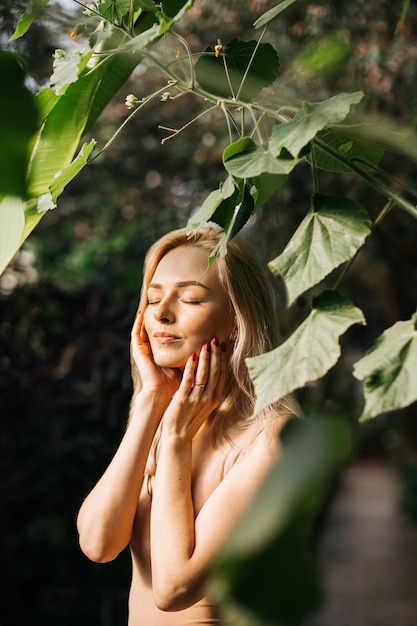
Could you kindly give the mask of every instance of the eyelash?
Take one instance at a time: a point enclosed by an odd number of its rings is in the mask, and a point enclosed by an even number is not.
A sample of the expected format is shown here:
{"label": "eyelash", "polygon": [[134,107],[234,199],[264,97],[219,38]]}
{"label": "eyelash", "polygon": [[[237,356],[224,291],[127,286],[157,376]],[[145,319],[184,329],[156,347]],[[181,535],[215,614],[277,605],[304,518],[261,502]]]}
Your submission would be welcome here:
{"label": "eyelash", "polygon": [[[201,304],[201,301],[199,300],[193,300],[185,301],[187,300],[182,300],[182,302],[186,304],[197,305]],[[148,306],[156,305],[159,304],[159,301],[148,301]]]}

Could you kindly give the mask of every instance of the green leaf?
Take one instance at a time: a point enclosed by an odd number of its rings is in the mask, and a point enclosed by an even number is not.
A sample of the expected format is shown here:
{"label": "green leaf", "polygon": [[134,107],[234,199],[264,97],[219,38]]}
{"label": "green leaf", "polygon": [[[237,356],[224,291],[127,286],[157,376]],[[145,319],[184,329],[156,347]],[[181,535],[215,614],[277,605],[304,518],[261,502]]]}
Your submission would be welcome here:
{"label": "green leaf", "polygon": [[292,63],[291,73],[300,81],[310,80],[315,77],[329,74],[333,74],[340,69],[350,57],[352,50],[352,44],[344,38],[334,34],[326,34],[310,44],[299,53],[296,56]]}
{"label": "green leaf", "polygon": [[230,199],[234,195],[236,190],[233,178],[229,176],[224,183],[220,185],[220,188],[210,193],[196,214],[191,216],[188,221],[186,228],[187,235],[198,230],[207,223],[214,214],[221,204]]}
{"label": "green leaf", "polygon": [[24,210],[22,200],[15,196],[5,196],[0,199],[0,275],[8,264],[13,256],[19,248],[24,227]]}
{"label": "green leaf", "polygon": [[371,232],[371,223],[367,211],[360,205],[351,199],[344,197],[315,194],[312,200],[312,208],[302,222],[281,255],[269,263],[270,270],[278,270],[282,275],[286,283],[290,304],[302,293],[319,282],[327,275],[342,263],[350,259],[363,244],[366,238]]}
{"label": "green leaf", "polygon": [[255,202],[254,211],[258,210],[273,194],[277,190],[283,186],[287,180],[288,176],[265,173],[258,176],[250,178],[249,181],[253,185],[253,189],[251,192]]}
{"label": "green leaf", "polygon": [[249,138],[243,138],[227,147],[223,155],[223,160],[225,167],[229,174],[242,179],[260,176],[262,174],[285,175],[291,172],[298,162],[298,159],[276,159],[269,151],[257,146],[253,140]]}
{"label": "green leaf", "polygon": [[283,2],[267,11],[257,19],[254,23],[254,27],[257,29],[262,27],[266,25],[271,21],[278,15],[283,11],[296,2],[298,0],[284,0]]}
{"label": "green leaf", "polygon": [[325,291],[313,299],[312,310],[309,316],[296,330],[287,341],[272,351],[259,356],[246,359],[257,397],[255,414],[268,405],[277,401],[294,390],[303,387],[306,383],[322,378],[337,361],[341,353],[339,341],[340,336],[353,324],[365,324],[363,313],[344,296],[334,291]]}
{"label": "green leaf", "polygon": [[301,151],[317,134],[320,131],[331,124],[336,124],[344,120],[348,114],[351,106],[360,102],[363,97],[362,91],[351,94],[342,93],[320,103],[303,103],[302,107],[296,114],[293,119],[289,122],[278,125],[273,128],[272,135],[269,143],[272,154],[278,157],[284,148],[290,152],[294,157],[298,157]]}
{"label": "green leaf", "polygon": [[101,15],[106,19],[113,23],[122,23],[124,16],[129,12],[131,5],[131,0],[102,0],[98,5],[98,9]]}
{"label": "green leaf", "polygon": [[25,78],[21,66],[14,57],[10,54],[0,52],[0,70],[3,86],[2,94],[0,98],[0,195],[7,195],[25,196],[26,191],[26,173],[30,151],[30,144],[37,130],[38,114],[35,100],[24,84]]}
{"label": "green leaf", "polygon": [[224,98],[234,98],[250,101],[259,94],[261,90],[274,82],[278,76],[280,67],[279,58],[274,48],[268,43],[259,44],[255,41],[244,41],[238,38],[233,38],[223,47],[221,55],[217,58],[212,49],[208,48],[195,65],[195,70],[197,81],[203,89],[211,93]]}
{"label": "green leaf", "polygon": [[381,413],[405,407],[417,401],[417,386],[416,382],[417,364],[417,313],[410,320],[398,322],[384,332],[377,340],[371,351],[354,365],[354,377],[365,381],[365,406],[360,419],[364,420],[376,416]]}
{"label": "green leaf", "polygon": [[96,144],[96,142],[93,138],[88,144],[83,144],[76,158],[71,163],[71,164],[62,171],[56,174],[54,180],[49,187],[52,199],[54,203],[61,194],[66,186],[83,168],[87,164],[88,159]]}
{"label": "green leaf", "polygon": [[244,226],[252,214],[254,209],[254,200],[249,189],[246,185],[243,188],[243,195],[241,190],[237,188],[234,194],[220,205],[211,219],[225,230],[224,234],[221,238],[210,256],[211,262],[218,256],[225,256],[227,253],[227,244]]}
{"label": "green leaf", "polygon": [[41,130],[38,142],[31,160],[29,170],[29,191],[32,196],[39,196],[48,192],[50,185],[53,181],[56,173],[61,171],[70,164],[77,149],[87,121],[91,104],[94,98],[96,90],[107,68],[106,60],[93,69],[85,76],[69,86],[65,94],[61,96],[49,113]]}
{"label": "green leaf", "polygon": [[86,52],[77,51],[69,55],[64,52],[59,50],[55,51],[53,66],[53,73],[50,79],[50,85],[57,96],[58,95],[63,95],[70,84],[71,84],[78,80],[80,72],[85,68],[93,53],[93,49],[88,48]]}
{"label": "green leaf", "polygon": [[41,12],[45,8],[49,1],[50,0],[33,0],[28,2],[26,12],[20,16],[16,29],[10,40],[14,40],[24,35],[30,27],[32,23]]}
{"label": "green leaf", "polygon": [[[331,127],[318,135],[320,141],[350,160],[361,160],[366,168],[368,163],[370,167],[378,163],[382,156],[384,151],[377,146],[365,140],[358,139],[349,131],[349,127],[340,125]],[[314,148],[314,162],[315,166],[328,171],[341,172],[349,172],[351,169],[348,164],[337,159],[316,145]]]}

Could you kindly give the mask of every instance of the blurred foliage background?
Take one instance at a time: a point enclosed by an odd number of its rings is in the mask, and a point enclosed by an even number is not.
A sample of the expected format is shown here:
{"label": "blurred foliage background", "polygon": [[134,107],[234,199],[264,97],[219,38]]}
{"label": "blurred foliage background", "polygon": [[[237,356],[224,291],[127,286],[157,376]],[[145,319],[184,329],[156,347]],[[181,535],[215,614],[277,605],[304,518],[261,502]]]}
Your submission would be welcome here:
{"label": "blurred foliage background", "polygon": [[[96,624],[111,626],[124,623],[130,571],[127,554],[105,566],[89,563],[78,549],[75,520],[79,505],[107,465],[124,431],[130,396],[129,335],[138,300],[144,254],[154,240],[172,228],[182,226],[223,175],[221,138],[227,130],[216,113],[203,117],[189,129],[161,145],[166,132],[158,126],[178,128],[199,112],[199,103],[187,95],[186,100],[162,102],[136,117],[108,150],[83,171],[62,195],[57,209],[48,213],[0,279],[0,405],[1,409],[0,490],[3,511],[0,520],[3,548],[3,598],[0,610],[0,626]],[[280,53],[282,70],[278,85],[292,98],[318,101],[340,91],[365,90],[363,112],[407,125],[417,126],[417,5],[413,0],[400,29],[401,3],[388,0],[333,0],[296,3],[273,23],[266,36]],[[381,224],[353,266],[344,290],[365,312],[369,326],[352,328],[344,337],[346,355],[322,382],[310,385],[298,395],[306,413],[342,416],[355,423],[362,403],[361,389],[346,372],[387,326],[414,313],[417,293],[417,223],[407,213],[393,210]],[[27,2],[20,0],[3,0],[0,9],[0,47],[15,52],[25,69],[28,86],[35,91],[47,81],[52,69],[52,50],[77,46],[69,35],[82,8],[69,0],[49,5],[22,40],[7,42]],[[358,429],[356,454],[388,457],[395,462],[403,478],[403,507],[417,520],[417,418],[415,405],[394,415],[384,415]],[[312,183],[308,168],[296,168],[288,184],[260,211],[243,234],[264,262],[278,255],[308,209]],[[253,38],[252,24],[257,17],[275,3],[268,0],[231,0],[227,3],[199,0],[180,27],[195,52],[232,37]],[[163,84],[159,74],[141,65],[96,124],[92,134],[103,145],[128,114],[124,101],[129,92],[140,98]],[[363,204],[374,218],[381,209],[381,198],[353,176],[323,174],[319,181],[321,191],[349,195]],[[292,307],[279,313],[282,332],[287,337],[305,316],[306,304],[301,297]],[[404,182],[416,180],[416,165],[389,155],[389,170]]]}

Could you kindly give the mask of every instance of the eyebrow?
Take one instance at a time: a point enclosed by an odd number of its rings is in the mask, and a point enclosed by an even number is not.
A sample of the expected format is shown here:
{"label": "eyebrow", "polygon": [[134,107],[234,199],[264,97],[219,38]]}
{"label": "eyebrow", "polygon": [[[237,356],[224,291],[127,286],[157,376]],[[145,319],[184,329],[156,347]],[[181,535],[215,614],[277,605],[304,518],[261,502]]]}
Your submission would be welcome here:
{"label": "eyebrow", "polygon": [[[211,289],[207,286],[198,281],[182,281],[175,283],[175,287],[180,288],[184,288],[192,286],[202,287],[206,290],[211,292]],[[152,288],[155,289],[162,289],[163,287],[164,286],[158,283],[151,283],[148,285],[148,289]]]}

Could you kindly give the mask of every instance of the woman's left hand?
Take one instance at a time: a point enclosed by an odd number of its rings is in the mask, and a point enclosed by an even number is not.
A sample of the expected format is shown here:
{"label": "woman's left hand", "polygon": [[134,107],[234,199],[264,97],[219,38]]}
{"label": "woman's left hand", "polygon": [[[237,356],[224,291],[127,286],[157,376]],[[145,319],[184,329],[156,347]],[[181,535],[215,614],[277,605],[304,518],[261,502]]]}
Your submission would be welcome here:
{"label": "woman's left hand", "polygon": [[167,434],[171,434],[191,442],[193,438],[212,412],[219,406],[224,397],[224,392],[227,363],[226,344],[219,345],[218,338],[214,338],[209,342],[205,343],[202,347],[198,356],[194,354],[190,356],[185,366],[181,383],[173,397],[164,415],[163,430]]}

